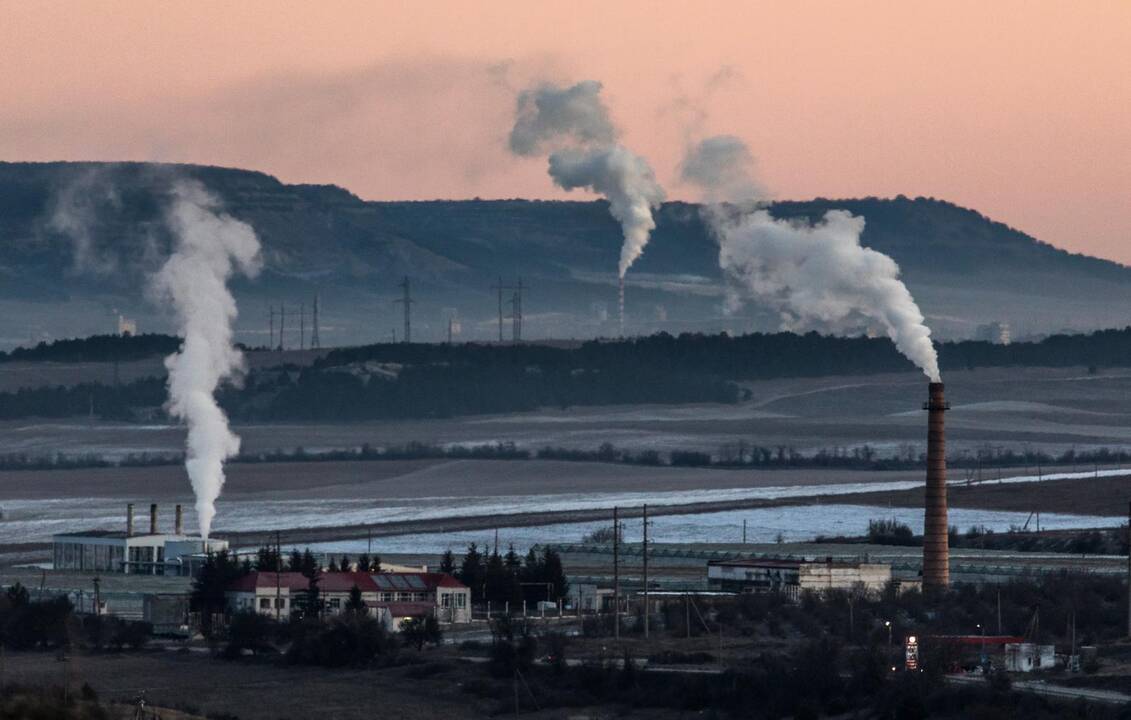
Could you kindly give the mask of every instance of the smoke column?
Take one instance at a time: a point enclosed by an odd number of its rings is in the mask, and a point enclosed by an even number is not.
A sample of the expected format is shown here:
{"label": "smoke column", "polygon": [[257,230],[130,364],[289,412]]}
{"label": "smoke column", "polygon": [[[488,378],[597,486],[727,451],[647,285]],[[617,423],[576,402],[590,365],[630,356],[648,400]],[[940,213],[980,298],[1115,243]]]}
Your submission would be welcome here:
{"label": "smoke column", "polygon": [[215,511],[214,505],[224,483],[223,461],[239,452],[240,439],[230,431],[226,417],[212,396],[220,382],[244,371],[243,354],[232,345],[232,321],[238,316],[235,300],[225,284],[235,271],[254,278],[261,266],[259,242],[251,226],[218,211],[218,202],[197,182],[178,182],[173,189],[173,202],[168,212],[168,222],[175,238],[175,250],[153,279],[153,288],[163,297],[171,301],[184,342],[179,351],[164,360],[168,371],[168,412],[187,422],[186,467],[194,492],[201,537],[208,538]]}
{"label": "smoke column", "polygon": [[584,81],[567,88],[547,84],[519,93],[515,121],[509,140],[511,150],[518,155],[533,156],[549,151],[549,174],[557,185],[568,191],[579,188],[587,188],[605,197],[610,205],[610,212],[620,224],[624,238],[618,266],[620,317],[622,332],[624,319],[623,292],[625,273],[642,253],[655,226],[653,212],[664,201],[665,194],[647,160],[615,141],[618,133],[600,96],[601,84],[595,81]]}
{"label": "smoke column", "polygon": [[[924,317],[901,278],[899,267],[889,256],[860,245],[865,219],[842,210],[829,210],[820,222],[775,220],[767,210],[754,207],[752,193],[757,190],[750,171],[754,159],[743,142],[731,136],[717,136],[691,146],[680,170],[684,180],[702,187],[710,204],[704,214],[720,244],[719,264],[732,288],[727,304],[734,310],[748,296],[778,311],[783,329],[800,330],[815,326],[843,329],[864,319],[881,326],[899,350],[934,382],[940,382],[937,358]],[[724,204],[725,199],[739,204]]]}

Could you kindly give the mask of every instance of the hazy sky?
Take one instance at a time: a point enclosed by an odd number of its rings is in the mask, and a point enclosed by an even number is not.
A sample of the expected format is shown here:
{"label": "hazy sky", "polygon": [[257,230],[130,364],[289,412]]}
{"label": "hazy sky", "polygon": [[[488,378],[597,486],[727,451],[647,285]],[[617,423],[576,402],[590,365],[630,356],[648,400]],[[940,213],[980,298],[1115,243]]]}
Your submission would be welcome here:
{"label": "hazy sky", "polygon": [[627,144],[650,159],[671,197],[696,197],[675,180],[687,138],[726,132],[745,138],[757,158],[760,181],[776,198],[929,195],[967,205],[1056,245],[1131,262],[1131,2],[699,2],[317,2],[0,2],[0,160],[145,160],[207,163],[261,169],[289,182],[339,183],[367,199],[458,197],[562,197],[546,176],[544,160],[511,158],[504,149],[516,90],[535,80],[600,80]]}

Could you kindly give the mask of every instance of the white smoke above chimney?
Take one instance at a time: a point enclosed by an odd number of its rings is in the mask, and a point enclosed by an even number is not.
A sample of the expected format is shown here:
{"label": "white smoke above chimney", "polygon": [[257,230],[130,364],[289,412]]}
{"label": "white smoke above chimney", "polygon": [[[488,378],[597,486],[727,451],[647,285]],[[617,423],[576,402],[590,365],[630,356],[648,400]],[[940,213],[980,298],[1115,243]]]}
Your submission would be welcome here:
{"label": "white smoke above chimney", "polygon": [[624,238],[618,266],[618,276],[622,284],[627,271],[642,254],[655,227],[653,213],[666,198],[648,161],[617,142],[618,132],[600,96],[601,84],[595,81],[584,81],[568,87],[546,84],[521,92],[518,97],[515,123],[510,134],[509,143],[511,150],[518,155],[533,156],[549,152],[549,174],[556,184],[566,190],[586,188],[604,196],[610,202],[610,211],[620,224]]}
{"label": "white smoke above chimney", "polygon": [[799,331],[818,327],[842,331],[864,320],[880,326],[900,351],[934,382],[941,381],[936,352],[920,309],[900,277],[900,268],[890,257],[860,244],[866,220],[843,210],[829,210],[817,224],[802,220],[778,220],[757,206],[758,187],[752,174],[753,157],[744,142],[733,136],[715,136],[690,145],[681,167],[682,180],[700,187],[708,204],[703,215],[720,243],[719,263],[729,284],[728,309],[734,310],[749,298],[778,311],[783,329]]}
{"label": "white smoke above chimney", "polygon": [[239,452],[240,439],[230,431],[226,416],[212,396],[220,382],[241,374],[245,365],[242,353],[232,345],[232,323],[238,315],[235,300],[225,284],[235,271],[254,278],[261,266],[260,244],[252,227],[219,211],[219,202],[197,181],[180,181],[173,186],[173,202],[166,217],[175,239],[174,252],[152,279],[153,290],[172,303],[183,342],[179,351],[165,359],[168,372],[168,412],[187,422],[186,467],[193,489],[201,537],[208,538],[215,513],[215,502],[224,483],[223,461]]}

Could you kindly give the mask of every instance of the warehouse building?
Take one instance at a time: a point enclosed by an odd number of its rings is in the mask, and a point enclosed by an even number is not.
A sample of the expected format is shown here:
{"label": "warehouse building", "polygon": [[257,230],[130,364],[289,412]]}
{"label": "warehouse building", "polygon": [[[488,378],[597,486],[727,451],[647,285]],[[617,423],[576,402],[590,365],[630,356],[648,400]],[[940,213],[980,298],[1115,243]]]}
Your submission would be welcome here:
{"label": "warehouse building", "polygon": [[184,534],[182,509],[180,505],[175,506],[174,533],[160,533],[158,525],[158,505],[150,505],[149,533],[134,533],[134,507],[130,503],[127,507],[127,522],[124,530],[94,530],[72,533],[62,533],[53,536],[53,568],[59,570],[65,570],[151,574],[156,575],[193,575],[206,553],[227,549],[228,541]]}
{"label": "warehouse building", "polygon": [[782,593],[792,598],[799,597],[803,591],[856,590],[879,593],[892,581],[891,565],[874,563],[795,560],[758,559],[711,560],[708,564],[708,586],[712,590],[747,593]]}

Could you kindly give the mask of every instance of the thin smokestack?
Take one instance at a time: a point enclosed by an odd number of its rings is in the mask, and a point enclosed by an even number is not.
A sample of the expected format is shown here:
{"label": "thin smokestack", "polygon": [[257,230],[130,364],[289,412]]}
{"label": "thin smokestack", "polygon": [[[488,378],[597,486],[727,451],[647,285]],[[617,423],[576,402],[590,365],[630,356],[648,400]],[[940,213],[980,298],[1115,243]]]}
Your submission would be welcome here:
{"label": "thin smokestack", "polygon": [[625,328],[625,280],[623,276],[619,277],[618,293],[619,325],[619,333],[622,338],[624,336]]}
{"label": "thin smokestack", "polygon": [[183,535],[183,512],[181,504],[175,504],[175,524],[174,531],[176,535]]}
{"label": "thin smokestack", "polygon": [[158,507],[155,503],[150,505],[150,534],[157,534],[158,530]]}
{"label": "thin smokestack", "polygon": [[944,396],[944,385],[940,382],[930,382],[929,387],[929,400],[924,406],[928,413],[927,466],[925,502],[925,525],[923,559],[923,587],[925,591],[945,589],[949,584],[949,549],[944,414],[949,408]]}
{"label": "thin smokestack", "polygon": [[127,510],[126,531],[127,537],[132,537],[134,534],[134,503],[127,503]]}

